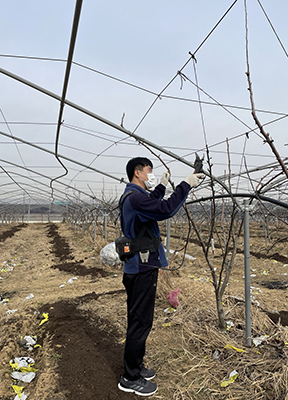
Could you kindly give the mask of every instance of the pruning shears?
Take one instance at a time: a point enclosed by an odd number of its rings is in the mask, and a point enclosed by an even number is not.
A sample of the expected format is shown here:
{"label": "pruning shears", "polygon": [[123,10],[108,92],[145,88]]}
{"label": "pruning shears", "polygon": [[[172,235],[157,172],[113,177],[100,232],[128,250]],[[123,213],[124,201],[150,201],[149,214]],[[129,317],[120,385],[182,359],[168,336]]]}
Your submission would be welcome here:
{"label": "pruning shears", "polygon": [[203,171],[203,167],[204,155],[202,159],[201,160],[199,156],[196,152],[195,154],[196,158],[195,159],[194,165],[193,166],[195,170],[194,173],[196,174],[205,172]]}

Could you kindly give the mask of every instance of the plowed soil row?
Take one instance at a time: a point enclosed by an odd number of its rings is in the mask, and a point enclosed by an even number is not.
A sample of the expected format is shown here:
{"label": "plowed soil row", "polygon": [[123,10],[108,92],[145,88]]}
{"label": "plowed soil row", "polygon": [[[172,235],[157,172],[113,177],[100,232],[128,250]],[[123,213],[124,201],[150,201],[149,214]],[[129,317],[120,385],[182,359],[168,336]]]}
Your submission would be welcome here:
{"label": "plowed soil row", "polygon": [[[93,292],[69,301],[61,301],[41,307],[40,312],[49,312],[51,321],[47,326],[46,332],[52,339],[51,344],[53,348],[58,348],[59,361],[57,371],[59,378],[59,386],[56,390],[65,395],[71,400],[99,398],[100,399],[127,399],[127,394],[118,391],[117,384],[122,371],[123,346],[119,345],[119,336],[116,330],[106,321],[101,321],[100,317],[94,316],[94,325],[89,322],[89,316],[77,309],[77,305],[90,302],[92,300],[96,300],[100,297]],[[48,237],[53,239],[49,242],[53,245],[52,251],[59,260],[64,262],[52,266],[52,268],[79,276],[107,277],[109,273],[100,267],[85,268],[84,260],[69,262],[74,257],[67,241],[59,235],[57,225],[50,224],[48,230]],[[117,291],[112,291],[111,296],[125,291],[121,289]],[[103,332],[102,324],[106,327],[106,332]]]}
{"label": "plowed soil row", "polygon": [[[37,254],[41,254],[41,262],[50,260],[40,274],[47,280],[47,291],[51,283],[50,278],[58,280],[58,284],[64,281],[65,285],[62,289],[54,284],[48,299],[58,298],[58,301],[39,302],[40,293],[31,300],[28,307],[5,318],[6,328],[0,347],[6,360],[2,362],[8,368],[9,359],[18,356],[33,356],[25,350],[18,347],[18,335],[13,336],[13,332],[28,334],[28,327],[23,321],[24,316],[33,321],[30,325],[37,334],[39,344],[43,344],[43,349],[33,352],[38,369],[36,379],[24,389],[31,399],[63,400],[96,399],[134,399],[133,395],[120,392],[117,386],[122,370],[123,344],[118,331],[109,321],[93,312],[90,303],[98,302],[100,297],[104,305],[107,299],[113,298],[116,303],[125,301],[124,291],[119,276],[113,272],[95,265],[99,263],[99,257],[89,248],[92,258],[78,251],[74,254],[70,244],[58,231],[56,224],[37,225],[37,230],[41,237],[37,238],[31,224],[20,232],[24,226],[16,226],[2,233],[2,237],[9,238],[4,243],[12,249],[17,247],[17,262],[21,260],[21,266],[15,266],[8,276],[3,279],[8,288],[13,275],[21,273],[24,282],[29,281],[29,291],[36,294],[39,281],[35,279],[36,271],[33,272],[34,278],[26,276],[35,269],[28,261],[32,261],[33,247],[31,240],[38,244]],[[0,380],[4,385],[0,392],[0,400],[12,400],[15,396],[10,388],[11,379],[7,373]],[[9,306],[14,302],[19,303],[19,294],[17,290],[5,292],[5,297],[9,297]],[[35,317],[35,312],[41,316],[43,312],[49,313],[49,321],[38,328],[39,320]],[[71,276],[78,277],[71,285],[65,283]],[[20,241],[25,244],[26,251],[20,255]],[[66,299],[59,300],[60,290],[64,291]],[[113,281],[111,286],[108,281],[101,285],[103,279]],[[88,291],[89,286],[93,286],[97,290]],[[45,290],[45,282],[42,286],[40,291]],[[29,238],[24,234],[30,232]],[[24,256],[28,260],[23,262]],[[18,237],[14,235],[18,231]],[[72,262],[73,259],[80,259]]]}
{"label": "plowed soil row", "polygon": [[0,235],[0,242],[4,242],[6,239],[11,237],[17,232],[28,225],[24,224],[20,224],[15,226],[14,226],[10,229],[4,230]]}

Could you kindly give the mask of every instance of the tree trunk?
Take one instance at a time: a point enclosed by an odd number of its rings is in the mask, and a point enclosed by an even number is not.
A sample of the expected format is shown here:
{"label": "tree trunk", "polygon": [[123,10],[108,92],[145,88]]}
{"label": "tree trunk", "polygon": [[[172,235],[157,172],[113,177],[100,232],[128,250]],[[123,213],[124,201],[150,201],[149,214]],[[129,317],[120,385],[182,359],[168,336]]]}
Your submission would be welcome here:
{"label": "tree trunk", "polygon": [[217,308],[218,321],[219,323],[219,328],[222,330],[226,330],[227,326],[225,319],[225,315],[223,307],[222,299],[222,295],[221,297],[218,291],[218,294],[215,289],[216,302]]}

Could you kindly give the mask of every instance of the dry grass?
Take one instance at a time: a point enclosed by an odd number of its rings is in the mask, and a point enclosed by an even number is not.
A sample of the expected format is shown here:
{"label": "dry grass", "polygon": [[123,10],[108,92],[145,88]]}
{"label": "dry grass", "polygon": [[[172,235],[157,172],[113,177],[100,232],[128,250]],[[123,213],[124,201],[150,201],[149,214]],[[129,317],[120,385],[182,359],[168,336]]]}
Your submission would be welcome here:
{"label": "dry grass", "polygon": [[[160,389],[155,398],[176,400],[201,399],[245,399],[249,400],[272,399],[284,399],[287,391],[287,359],[288,349],[285,344],[288,339],[288,330],[280,325],[276,325],[257,307],[252,307],[252,318],[253,336],[268,335],[267,340],[257,347],[246,348],[244,324],[244,303],[237,304],[228,300],[225,306],[229,320],[233,321],[235,326],[226,331],[220,331],[217,326],[217,318],[214,301],[213,289],[209,283],[196,281],[183,282],[178,278],[178,283],[181,288],[180,304],[176,313],[165,316],[161,312],[161,300],[156,313],[155,328],[149,340],[149,347],[159,371],[158,381]],[[227,378],[234,369],[238,372],[238,377],[235,382],[224,388],[220,388],[221,381]],[[166,282],[160,278],[160,292],[164,294]],[[172,322],[172,326],[163,327],[163,323]],[[172,288],[170,280],[166,293]],[[228,344],[235,348],[224,348]],[[240,352],[235,349],[245,350]]]}

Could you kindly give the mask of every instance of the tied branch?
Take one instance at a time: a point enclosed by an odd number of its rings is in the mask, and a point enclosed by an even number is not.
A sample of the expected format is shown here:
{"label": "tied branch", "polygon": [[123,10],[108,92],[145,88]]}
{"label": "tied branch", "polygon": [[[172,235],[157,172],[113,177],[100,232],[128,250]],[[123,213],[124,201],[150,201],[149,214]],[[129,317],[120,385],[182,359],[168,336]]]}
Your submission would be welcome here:
{"label": "tied branch", "polygon": [[264,138],[264,143],[268,143],[271,149],[283,171],[288,179],[288,171],[278,151],[277,150],[273,140],[270,136],[265,130],[263,126],[259,120],[256,114],[254,101],[252,87],[249,62],[248,41],[248,22],[247,5],[246,0],[244,1],[245,9],[245,21],[246,43],[246,60],[247,70],[246,74],[248,83],[248,88],[250,96],[251,109],[251,113],[253,118],[261,133]]}

